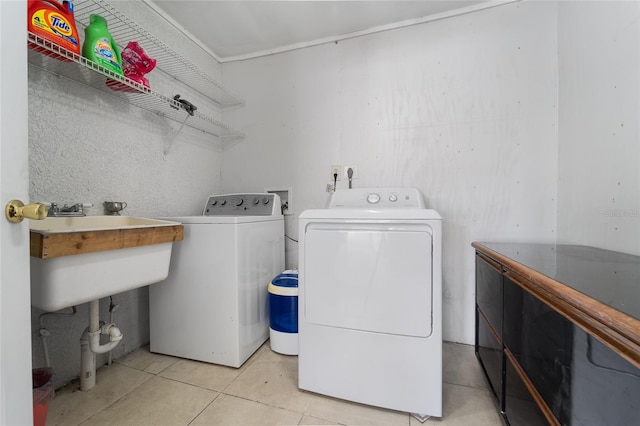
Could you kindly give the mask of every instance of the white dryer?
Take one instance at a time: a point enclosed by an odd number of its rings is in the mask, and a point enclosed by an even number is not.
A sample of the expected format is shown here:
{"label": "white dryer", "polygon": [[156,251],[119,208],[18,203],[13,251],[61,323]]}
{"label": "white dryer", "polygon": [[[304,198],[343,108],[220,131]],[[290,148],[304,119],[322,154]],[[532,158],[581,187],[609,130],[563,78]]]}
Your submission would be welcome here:
{"label": "white dryer", "polygon": [[442,289],[441,216],[434,210],[426,209],[421,193],[415,188],[361,188],[335,191],[327,209],[306,210],[299,217],[299,388],[352,401],[411,413],[420,419],[442,415],[442,334],[441,293]]}
{"label": "white dryer", "polygon": [[267,288],[272,279],[284,270],[284,224],[279,197],[275,194],[226,194],[209,197],[202,215],[171,218],[184,225],[184,240],[174,245],[168,277],[165,281],[150,287],[150,351],[154,352],[239,368],[269,337],[269,322]]}

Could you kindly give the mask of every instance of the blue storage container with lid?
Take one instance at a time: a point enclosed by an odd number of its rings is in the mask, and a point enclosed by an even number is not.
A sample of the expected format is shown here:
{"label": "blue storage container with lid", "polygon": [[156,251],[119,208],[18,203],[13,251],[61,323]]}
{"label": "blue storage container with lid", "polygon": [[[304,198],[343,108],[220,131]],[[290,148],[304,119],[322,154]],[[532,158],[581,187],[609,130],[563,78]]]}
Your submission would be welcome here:
{"label": "blue storage container with lid", "polygon": [[289,355],[298,355],[298,274],[297,270],[286,270],[273,279],[268,287],[269,297],[270,339],[270,345],[272,350],[279,353]]}

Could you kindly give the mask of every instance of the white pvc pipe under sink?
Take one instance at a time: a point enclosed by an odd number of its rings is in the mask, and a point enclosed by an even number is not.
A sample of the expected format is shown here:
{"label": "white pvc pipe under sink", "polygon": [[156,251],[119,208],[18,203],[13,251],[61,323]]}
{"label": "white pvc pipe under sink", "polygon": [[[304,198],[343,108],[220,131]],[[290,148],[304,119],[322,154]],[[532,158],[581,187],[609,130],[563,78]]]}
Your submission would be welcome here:
{"label": "white pvc pipe under sink", "polygon": [[[111,351],[119,342],[123,337],[119,329],[113,324],[108,324],[100,325],[99,316],[99,300],[92,300],[89,306],[89,313],[90,321],[89,326],[84,331],[80,340],[81,346],[81,364],[80,391],[87,391],[91,389],[95,386],[96,377],[96,354],[101,354]],[[100,334],[109,335],[109,343],[100,346]]]}

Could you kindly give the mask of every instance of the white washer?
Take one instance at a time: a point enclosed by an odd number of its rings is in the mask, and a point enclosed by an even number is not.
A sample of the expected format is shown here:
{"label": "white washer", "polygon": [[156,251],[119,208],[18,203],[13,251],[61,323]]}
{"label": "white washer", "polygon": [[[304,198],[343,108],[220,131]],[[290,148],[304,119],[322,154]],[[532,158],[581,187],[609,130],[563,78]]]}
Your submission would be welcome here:
{"label": "white washer", "polygon": [[442,333],[441,294],[442,288],[441,217],[436,211],[425,208],[422,196],[416,188],[361,188],[338,191],[332,195],[328,209],[308,210],[300,214],[299,222],[299,388],[352,401],[411,413],[420,419],[442,415]]}
{"label": "white washer", "polygon": [[269,337],[269,317],[267,309],[267,288],[270,281],[284,270],[284,224],[279,197],[275,194],[227,194],[209,197],[202,216],[175,217],[170,219],[184,224],[184,240],[174,245],[168,277],[165,281],[150,287],[150,350],[154,352],[239,368]]}

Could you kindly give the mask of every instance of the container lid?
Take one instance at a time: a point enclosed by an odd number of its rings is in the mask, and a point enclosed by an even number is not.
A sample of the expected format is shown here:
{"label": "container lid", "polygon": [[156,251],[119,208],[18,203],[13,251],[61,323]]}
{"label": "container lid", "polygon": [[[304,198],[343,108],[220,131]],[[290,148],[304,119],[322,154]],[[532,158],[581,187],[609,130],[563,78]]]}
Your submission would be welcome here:
{"label": "container lid", "polygon": [[90,24],[97,23],[106,27],[107,27],[107,22],[105,18],[100,15],[96,14],[91,14],[90,17]]}
{"label": "container lid", "polygon": [[272,280],[272,284],[275,286],[284,287],[298,287],[298,279],[297,275],[293,276],[283,275],[285,274],[281,274]]}
{"label": "container lid", "polygon": [[286,271],[274,278],[268,286],[268,292],[275,295],[286,296],[298,296],[298,276],[297,271]]}

